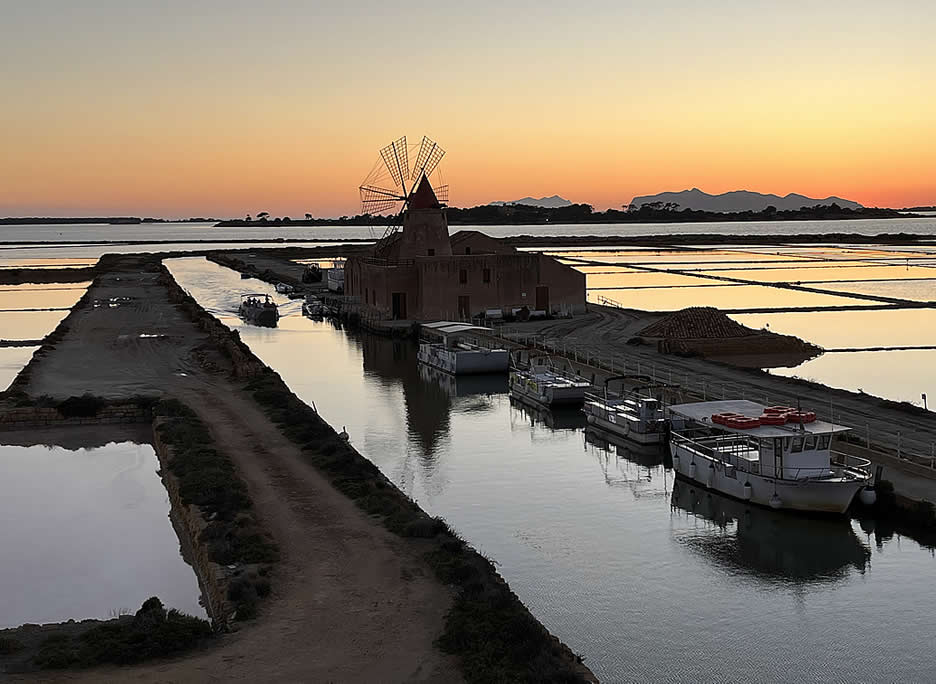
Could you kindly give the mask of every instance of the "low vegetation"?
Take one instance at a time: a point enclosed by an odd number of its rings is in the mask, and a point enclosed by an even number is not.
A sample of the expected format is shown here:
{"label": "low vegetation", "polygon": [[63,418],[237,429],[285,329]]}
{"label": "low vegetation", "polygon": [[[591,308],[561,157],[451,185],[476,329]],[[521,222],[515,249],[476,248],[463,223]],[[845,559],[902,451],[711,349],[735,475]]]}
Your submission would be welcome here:
{"label": "low vegetation", "polygon": [[172,456],[167,468],[178,480],[182,503],[199,507],[205,519],[210,521],[198,540],[207,548],[210,560],[220,565],[248,566],[248,570],[242,570],[229,585],[228,597],[235,608],[238,621],[256,617],[258,599],[269,594],[270,584],[265,566],[278,560],[278,549],[259,524],[252,512],[252,505],[246,486],[229,458],[214,447],[214,441],[207,427],[188,406],[174,399],[160,401],[154,408],[154,415],[165,418],[158,428],[161,440],[172,447]]}
{"label": "low vegetation", "polygon": [[458,594],[446,620],[445,630],[436,644],[444,651],[460,658],[464,675],[469,682],[582,682],[584,668],[579,668],[573,655],[543,628],[497,573],[491,562],[479,554],[450,530],[443,520],[430,517],[395,487],[376,466],[339,438],[333,429],[310,407],[293,394],[275,372],[269,370],[248,382],[246,389],[287,436],[302,448],[306,458],[330,479],[333,485],[352,499],[365,511],[379,518],[390,531],[401,536],[429,540],[426,560],[440,581],[458,588]]}
{"label": "low vegetation", "polygon": [[60,633],[49,636],[40,644],[39,649],[33,660],[38,667],[45,669],[56,669],[72,667],[88,667],[105,664],[128,665],[153,658],[169,656],[190,650],[213,634],[208,621],[185,614],[173,609],[166,610],[158,598],[153,597],[144,602],[135,615],[100,624],[76,636]]}

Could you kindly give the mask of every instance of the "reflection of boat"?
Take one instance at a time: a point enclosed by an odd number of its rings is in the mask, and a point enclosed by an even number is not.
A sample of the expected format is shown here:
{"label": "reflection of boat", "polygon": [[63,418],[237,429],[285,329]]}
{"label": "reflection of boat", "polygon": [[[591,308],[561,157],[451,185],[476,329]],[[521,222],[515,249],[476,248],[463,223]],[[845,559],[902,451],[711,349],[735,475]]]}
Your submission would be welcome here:
{"label": "reflection of boat", "polygon": [[507,392],[507,377],[502,374],[485,374],[456,376],[424,364],[418,364],[420,378],[426,382],[439,386],[451,397],[459,397],[477,395],[502,394]]}
{"label": "reflection of boat", "polygon": [[241,272],[240,274],[240,278],[243,279],[248,279],[252,277],[250,273],[245,272]]}
{"label": "reflection of boat", "polygon": [[612,433],[620,435],[640,444],[663,444],[666,436],[666,421],[661,403],[654,397],[635,391],[619,396],[609,395],[606,390],[605,395],[587,394],[583,410],[589,423]]}
{"label": "reflection of boat", "polygon": [[303,283],[319,283],[322,281],[323,277],[322,271],[318,264],[313,263],[306,265],[303,271],[302,278],[301,277]]}
{"label": "reflection of boat", "polygon": [[586,391],[592,386],[587,381],[571,372],[567,372],[555,367],[546,365],[533,365],[525,367],[513,367],[510,371],[509,386],[512,397],[544,407],[568,406],[579,407],[584,403]]}
{"label": "reflection of boat", "polygon": [[[681,509],[713,523],[711,533],[683,535],[677,539],[720,565],[726,565],[736,572],[758,575],[796,582],[832,580],[843,575],[849,566],[863,572],[870,558],[870,552],[855,534],[850,523],[842,518],[810,518],[787,514],[744,503],[684,482],[678,482],[673,486],[672,503],[674,509]],[[732,523],[736,523],[733,535],[731,531]]]}
{"label": "reflection of boat", "polygon": [[639,444],[612,432],[606,431],[596,426],[589,424],[585,430],[585,441],[605,451],[611,452],[636,464],[648,467],[652,467],[664,464],[668,467],[670,466],[667,450],[663,444]]}
{"label": "reflection of boat", "polygon": [[275,286],[276,291],[281,294],[289,294],[294,291],[294,287],[286,283],[278,282]]}
{"label": "reflection of boat", "polygon": [[517,409],[527,416],[531,423],[540,423],[554,430],[573,430],[585,427],[585,417],[579,409],[573,406],[560,406],[549,409],[528,402],[520,401],[511,395],[511,406]]}
{"label": "reflection of boat", "polygon": [[491,332],[487,329],[471,325],[448,322],[424,325],[442,338],[442,342],[420,342],[417,359],[421,362],[456,375],[507,372],[509,365],[509,353],[505,348],[488,349],[469,342],[465,338],[469,335],[475,335],[479,332]]}
{"label": "reflection of boat", "polygon": [[870,484],[869,460],[841,454],[831,454],[832,436],[850,428],[817,420],[814,413],[782,407],[768,407],[745,400],[728,400],[680,404],[669,407],[670,414],[687,420],[689,428],[671,430],[670,446],[674,468],[678,474],[724,494],[765,506],[809,512],[845,513],[858,491]]}
{"label": "reflection of boat", "polygon": [[247,294],[241,295],[241,300],[238,312],[241,317],[249,323],[260,326],[269,327],[276,327],[279,317],[278,307],[268,294]]}

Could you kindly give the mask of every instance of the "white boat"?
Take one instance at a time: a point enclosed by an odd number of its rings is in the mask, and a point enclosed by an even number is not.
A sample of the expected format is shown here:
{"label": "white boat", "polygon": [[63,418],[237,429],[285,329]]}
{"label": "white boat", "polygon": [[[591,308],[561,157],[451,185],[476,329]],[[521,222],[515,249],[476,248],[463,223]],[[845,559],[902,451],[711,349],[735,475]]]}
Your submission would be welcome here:
{"label": "white boat", "polygon": [[302,311],[305,316],[318,319],[322,318],[326,312],[325,306],[322,301],[316,298],[311,298],[302,304]]}
{"label": "white boat", "polygon": [[440,321],[423,325],[424,333],[439,341],[424,341],[420,343],[417,358],[419,362],[455,375],[507,373],[510,363],[509,352],[502,348],[489,348],[483,347],[471,340],[482,339],[494,331],[488,328],[450,321]]}
{"label": "white boat", "polygon": [[512,368],[510,372],[509,388],[511,395],[523,401],[531,402],[536,405],[549,407],[560,406],[580,406],[584,403],[586,391],[591,388],[591,384],[580,377],[551,366],[541,365],[535,365],[525,368]]}
{"label": "white boat", "polygon": [[471,344],[456,337],[446,337],[445,341],[436,343],[428,342],[420,343],[417,358],[422,363],[455,375],[472,374],[505,373],[509,370],[509,352],[504,349],[488,349]]}
{"label": "white boat", "polygon": [[631,393],[620,397],[604,396],[587,393],[583,409],[588,423],[613,434],[621,436],[640,444],[661,444],[666,440],[667,423],[661,403],[656,398],[635,393]]}
{"label": "white boat", "polygon": [[[768,407],[746,400],[726,400],[680,404],[669,407],[668,415],[686,420],[686,428],[670,430],[670,449],[675,473],[705,487],[736,498],[772,508],[819,513],[844,514],[857,494],[871,484],[869,460],[832,452],[831,443],[834,435],[848,431],[848,427],[817,420],[815,414],[786,407]],[[861,493],[864,504],[873,502],[873,489]]]}

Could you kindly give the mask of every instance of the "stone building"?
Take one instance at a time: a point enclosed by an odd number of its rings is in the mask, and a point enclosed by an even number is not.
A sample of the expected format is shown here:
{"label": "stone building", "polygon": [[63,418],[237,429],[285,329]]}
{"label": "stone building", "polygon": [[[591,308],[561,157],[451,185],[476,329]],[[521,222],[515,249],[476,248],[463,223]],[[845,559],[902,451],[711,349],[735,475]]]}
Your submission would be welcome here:
{"label": "stone building", "polygon": [[402,229],[379,242],[370,256],[350,257],[345,264],[345,293],[393,318],[421,320],[444,319],[468,319],[496,308],[506,314],[521,308],[555,314],[584,312],[585,306],[585,275],[545,255],[521,252],[477,231],[460,231],[449,237],[446,216],[427,179],[423,178],[410,197]]}

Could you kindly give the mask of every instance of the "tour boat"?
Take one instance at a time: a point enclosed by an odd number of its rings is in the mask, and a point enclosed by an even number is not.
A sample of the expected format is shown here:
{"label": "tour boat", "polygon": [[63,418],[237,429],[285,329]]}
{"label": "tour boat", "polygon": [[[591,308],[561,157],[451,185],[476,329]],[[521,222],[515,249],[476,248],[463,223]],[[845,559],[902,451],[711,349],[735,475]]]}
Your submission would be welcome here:
{"label": "tour boat", "polygon": [[675,474],[723,494],[771,508],[806,512],[844,514],[859,491],[863,503],[874,503],[869,460],[831,452],[832,437],[851,428],[817,420],[815,413],[787,407],[768,407],[746,400],[725,400],[681,404],[668,407],[668,415],[686,421],[686,428],[670,427],[670,448]]}
{"label": "tour boat", "polygon": [[619,397],[586,394],[583,410],[589,423],[613,434],[625,437],[639,444],[660,444],[665,441],[667,425],[662,405],[656,398],[635,392]]}
{"label": "tour boat", "polygon": [[526,368],[512,368],[510,372],[509,387],[511,395],[523,401],[528,401],[540,406],[552,407],[557,406],[580,406],[584,403],[586,392],[592,385],[577,375],[551,366],[541,365],[534,365]]}
{"label": "tour boat", "polygon": [[241,295],[241,300],[238,312],[241,317],[249,323],[260,326],[269,327],[276,327],[279,317],[278,307],[268,294],[247,294]]}

